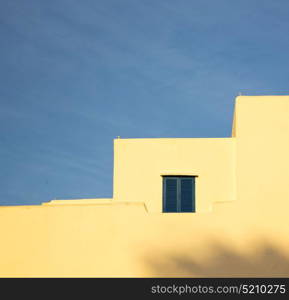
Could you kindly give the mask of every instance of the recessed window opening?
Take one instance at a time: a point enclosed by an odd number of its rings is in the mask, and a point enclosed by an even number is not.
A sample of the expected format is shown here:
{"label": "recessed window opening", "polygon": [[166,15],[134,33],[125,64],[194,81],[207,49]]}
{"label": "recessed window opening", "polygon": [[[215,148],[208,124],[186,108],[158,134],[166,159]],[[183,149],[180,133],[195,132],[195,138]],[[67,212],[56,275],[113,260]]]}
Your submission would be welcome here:
{"label": "recessed window opening", "polygon": [[195,176],[163,176],[163,212],[168,213],[180,213],[191,212],[189,213],[195,212]]}

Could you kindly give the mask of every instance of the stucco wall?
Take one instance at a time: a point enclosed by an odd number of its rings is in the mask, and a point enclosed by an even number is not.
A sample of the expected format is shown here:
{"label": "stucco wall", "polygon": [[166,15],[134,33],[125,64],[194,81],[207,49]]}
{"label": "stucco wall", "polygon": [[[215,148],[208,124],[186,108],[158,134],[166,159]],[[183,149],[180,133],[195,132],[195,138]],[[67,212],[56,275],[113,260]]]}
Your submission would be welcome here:
{"label": "stucco wall", "polygon": [[235,138],[212,138],[204,139],[200,138],[194,139],[188,138],[186,139],[115,139],[114,144],[114,199],[117,201],[139,201],[144,202],[150,212],[160,213],[162,209],[162,175],[193,175],[198,176],[196,179],[196,210],[198,213],[211,211],[213,202],[233,201],[236,197],[235,190],[236,175],[235,170]]}
{"label": "stucco wall", "polygon": [[236,206],[236,202],[215,204],[212,212],[203,214],[157,214],[147,212],[142,203],[125,203],[109,201],[98,205],[96,199],[94,203],[82,205],[77,200],[75,204],[53,203],[41,206],[0,208],[0,223],[1,244],[0,251],[0,276],[17,276],[31,277],[38,276],[91,277],[178,276],[289,276],[288,237],[288,226],[284,228],[280,222],[271,222],[269,227],[258,214],[247,214],[246,209],[241,210]]}
{"label": "stucco wall", "polygon": [[[264,220],[264,226],[270,227],[270,224],[284,220],[288,214],[289,192],[288,184],[289,182],[289,96],[242,96],[237,98],[236,103],[236,114],[237,112],[236,127],[237,179],[237,195],[239,203],[246,202],[248,206],[253,208],[247,212],[249,213],[259,214]],[[284,227],[289,227],[289,222],[285,221]]]}

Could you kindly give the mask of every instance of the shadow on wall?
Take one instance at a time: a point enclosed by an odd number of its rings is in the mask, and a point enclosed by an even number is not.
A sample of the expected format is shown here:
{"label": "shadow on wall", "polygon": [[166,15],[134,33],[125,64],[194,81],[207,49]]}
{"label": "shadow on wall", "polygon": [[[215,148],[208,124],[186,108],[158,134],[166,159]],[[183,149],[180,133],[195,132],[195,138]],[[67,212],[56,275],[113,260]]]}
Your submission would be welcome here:
{"label": "shadow on wall", "polygon": [[259,245],[255,251],[249,251],[248,254],[242,254],[235,250],[231,249],[227,246],[214,242],[206,249],[208,254],[205,259],[197,259],[193,250],[171,254],[165,253],[161,256],[148,259],[149,268],[153,276],[173,277],[289,277],[289,256],[270,243],[266,242],[259,243]]}

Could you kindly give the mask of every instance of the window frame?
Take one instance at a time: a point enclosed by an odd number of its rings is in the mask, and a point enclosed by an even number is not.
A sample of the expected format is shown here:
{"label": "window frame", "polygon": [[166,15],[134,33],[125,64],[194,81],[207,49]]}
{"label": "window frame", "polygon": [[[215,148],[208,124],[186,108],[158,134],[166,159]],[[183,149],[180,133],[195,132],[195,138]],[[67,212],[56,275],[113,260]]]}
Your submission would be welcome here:
{"label": "window frame", "polygon": [[[162,213],[195,213],[196,211],[196,181],[197,175],[161,175],[162,177],[163,190],[162,191]],[[182,211],[181,208],[181,179],[189,179],[191,178],[193,183],[192,194],[192,211]],[[177,211],[165,211],[166,203],[166,179],[176,179],[176,183],[177,204]]]}

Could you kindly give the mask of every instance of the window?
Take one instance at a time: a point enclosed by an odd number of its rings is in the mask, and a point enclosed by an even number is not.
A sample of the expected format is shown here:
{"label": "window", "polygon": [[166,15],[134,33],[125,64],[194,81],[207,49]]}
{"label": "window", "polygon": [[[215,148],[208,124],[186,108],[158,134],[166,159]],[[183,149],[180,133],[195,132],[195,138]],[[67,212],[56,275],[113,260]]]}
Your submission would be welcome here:
{"label": "window", "polygon": [[195,176],[163,176],[163,212],[195,212]]}

